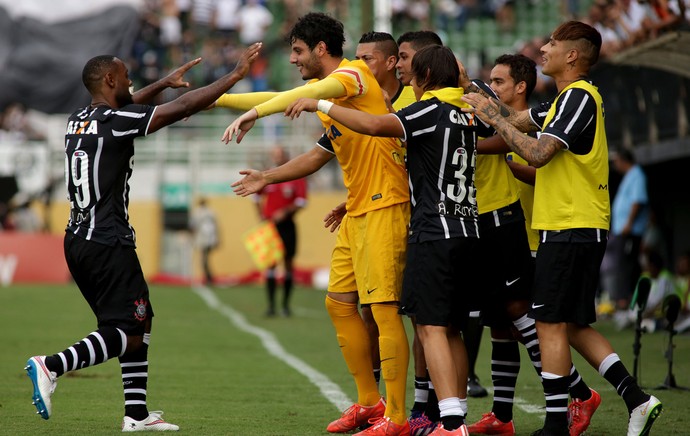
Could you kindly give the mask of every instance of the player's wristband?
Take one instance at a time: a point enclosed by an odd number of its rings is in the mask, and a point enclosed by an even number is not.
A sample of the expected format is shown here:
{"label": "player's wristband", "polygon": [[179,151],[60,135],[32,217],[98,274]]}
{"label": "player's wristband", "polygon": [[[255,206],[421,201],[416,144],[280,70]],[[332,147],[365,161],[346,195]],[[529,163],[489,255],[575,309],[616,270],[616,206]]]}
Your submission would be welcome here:
{"label": "player's wristband", "polygon": [[327,100],[320,99],[317,104],[317,110],[327,115],[329,112],[334,103]]}

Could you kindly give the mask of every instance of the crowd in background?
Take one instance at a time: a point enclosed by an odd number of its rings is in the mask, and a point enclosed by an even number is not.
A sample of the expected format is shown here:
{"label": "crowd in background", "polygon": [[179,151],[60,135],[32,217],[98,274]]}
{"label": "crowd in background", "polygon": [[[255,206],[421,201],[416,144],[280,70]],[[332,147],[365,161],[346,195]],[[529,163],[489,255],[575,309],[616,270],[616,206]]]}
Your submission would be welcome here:
{"label": "crowd in background", "polygon": [[[212,82],[233,69],[243,48],[256,41],[264,41],[261,58],[254,62],[243,91],[263,91],[279,87],[269,82],[269,64],[272,53],[285,49],[284,35],[301,15],[311,10],[324,10],[344,21],[354,12],[348,2],[332,0],[286,0],[271,2],[264,0],[146,0],[141,16],[141,27],[128,62],[132,77],[137,87],[144,86],[157,80],[170,68],[200,56],[205,60],[189,74],[194,87]],[[589,23],[601,33],[603,40],[601,56],[607,58],[625,49],[657,37],[664,32],[687,26],[690,19],[690,0],[562,0],[560,6],[561,19],[578,19]],[[396,36],[407,30],[430,29],[446,33],[463,31],[471,19],[494,19],[500,32],[513,32],[516,26],[516,0],[392,0],[393,32]],[[28,122],[25,108],[18,104],[7,106],[0,116],[0,140],[43,140],[43,133]],[[663,259],[665,263],[660,265],[656,256],[647,254],[643,261],[648,274],[659,274],[656,270],[665,270],[674,277],[673,281],[686,299],[690,269],[690,254],[677,259],[675,265]],[[516,51],[534,60],[539,68],[541,61],[540,49],[548,40],[548,34],[517,43]],[[21,229],[21,212],[28,209],[19,207],[10,213],[9,204],[0,204],[0,223],[7,229]],[[533,94],[535,100],[547,100],[554,95],[555,89],[550,79],[539,72],[537,85]],[[526,0],[530,8],[545,7],[546,0]],[[473,73],[487,82],[489,67]],[[652,235],[655,228],[651,225],[647,234]],[[493,59],[485,59],[487,65],[493,65]]]}
{"label": "crowd in background", "polygon": [[[280,87],[282,83],[271,83],[268,65],[272,54],[285,49],[284,34],[301,14],[313,9],[324,10],[346,22],[353,12],[347,2],[331,0],[286,0],[271,2],[264,0],[146,0],[140,33],[134,45],[129,62],[136,86],[143,86],[156,80],[165,70],[200,55],[204,60],[200,67],[191,72],[191,80],[198,85],[207,84],[233,69],[242,48],[255,41],[263,41],[262,58],[253,65],[249,76],[250,82],[243,91],[262,91]],[[560,15],[563,19],[580,19],[596,27],[604,39],[601,54],[604,58],[639,43],[656,37],[661,33],[687,24],[690,15],[690,0],[561,0]],[[429,29],[446,33],[463,31],[469,21],[479,19],[494,19],[500,32],[513,32],[516,26],[516,2],[512,0],[393,0],[392,5],[392,21],[394,34],[417,29]],[[540,47],[549,39],[547,34],[517,43],[516,50],[541,63]],[[548,78],[540,74],[535,98],[551,95],[553,91]],[[526,4],[531,8],[547,7],[546,0],[529,0]],[[480,76],[491,69],[487,67],[481,71],[470,72]],[[487,66],[493,64],[493,59],[486,59]]]}

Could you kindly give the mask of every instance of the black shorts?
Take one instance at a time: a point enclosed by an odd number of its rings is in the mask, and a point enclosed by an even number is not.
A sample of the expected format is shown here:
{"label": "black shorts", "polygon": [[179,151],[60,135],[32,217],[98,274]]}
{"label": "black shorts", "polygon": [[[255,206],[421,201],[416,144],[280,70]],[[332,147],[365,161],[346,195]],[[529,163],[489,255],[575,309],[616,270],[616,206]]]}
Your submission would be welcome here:
{"label": "black shorts", "polygon": [[64,240],[65,257],[69,269],[82,294],[96,316],[99,327],[108,326],[120,328],[128,335],[137,336],[143,335],[146,321],[154,315],[149,298],[149,291],[134,247],[117,244],[113,247],[102,244],[88,241],[67,231]]}
{"label": "black shorts", "polygon": [[507,303],[514,301],[531,301],[533,289],[534,266],[525,228],[524,222],[514,222],[495,227],[481,227],[479,243],[479,263],[477,273],[479,287],[473,292],[473,308],[480,310],[483,324],[495,327],[503,327],[513,325],[506,311]]}
{"label": "black shorts", "polygon": [[588,325],[596,322],[595,297],[599,283],[599,275],[600,267],[606,247],[606,241],[600,242],[542,242],[539,247],[536,260],[535,281],[535,292],[529,316],[538,321],[557,323],[566,322],[581,325]]}
{"label": "black shorts", "polygon": [[296,252],[297,244],[296,227],[294,221],[291,219],[286,219],[276,224],[277,230],[283,242],[284,248],[284,254],[285,258],[290,259],[294,258]]}
{"label": "black shorts", "polygon": [[448,239],[408,244],[407,253],[407,261],[404,273],[401,303],[401,312],[415,318],[416,323],[421,325],[452,326],[462,330],[465,326],[469,312],[468,295],[474,287],[476,267],[476,257],[474,253],[477,246],[477,238],[453,238]]}

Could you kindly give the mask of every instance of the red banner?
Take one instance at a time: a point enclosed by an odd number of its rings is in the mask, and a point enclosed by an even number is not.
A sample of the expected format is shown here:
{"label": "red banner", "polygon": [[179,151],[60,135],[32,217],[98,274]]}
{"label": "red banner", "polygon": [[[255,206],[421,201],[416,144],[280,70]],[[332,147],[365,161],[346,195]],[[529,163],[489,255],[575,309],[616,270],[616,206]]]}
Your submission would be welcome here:
{"label": "red banner", "polygon": [[64,258],[63,237],[49,234],[10,232],[0,232],[0,284],[6,286],[13,283],[67,283],[71,277]]}

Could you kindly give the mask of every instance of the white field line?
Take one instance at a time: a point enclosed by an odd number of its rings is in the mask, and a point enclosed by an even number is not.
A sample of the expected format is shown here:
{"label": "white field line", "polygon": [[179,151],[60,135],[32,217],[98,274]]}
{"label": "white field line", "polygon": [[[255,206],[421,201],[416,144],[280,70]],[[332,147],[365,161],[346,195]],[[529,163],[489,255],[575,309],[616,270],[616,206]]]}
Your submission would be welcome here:
{"label": "white field line", "polygon": [[250,324],[242,314],[219,300],[214,292],[204,286],[192,286],[193,292],[203,299],[210,308],[217,311],[226,317],[235,327],[260,339],[265,349],[272,355],[288,365],[304,376],[321,391],[322,395],[341,412],[353,404],[352,400],[333,382],[329,378],[312,367],[302,360],[286,351],[271,332]]}
{"label": "white field line", "polygon": [[[354,403],[333,381],[312,367],[302,360],[286,351],[270,331],[251,325],[242,314],[238,312],[231,307],[221,302],[211,290],[205,287],[196,285],[192,288],[195,293],[206,302],[209,307],[221,313],[239,329],[260,339],[265,349],[272,355],[285,363],[303,375],[321,391],[322,395],[341,412]],[[520,397],[514,397],[514,405],[527,413],[545,416],[545,408],[528,402]]]}

